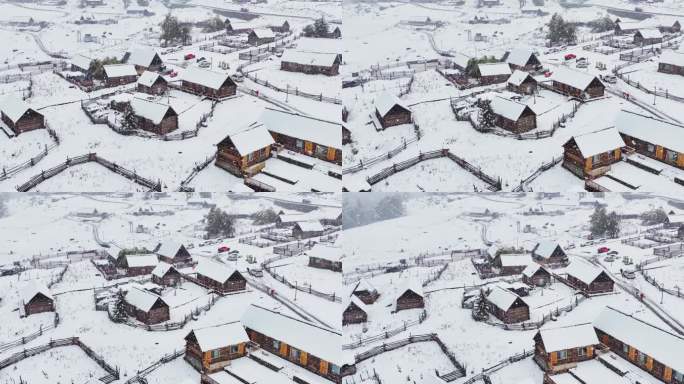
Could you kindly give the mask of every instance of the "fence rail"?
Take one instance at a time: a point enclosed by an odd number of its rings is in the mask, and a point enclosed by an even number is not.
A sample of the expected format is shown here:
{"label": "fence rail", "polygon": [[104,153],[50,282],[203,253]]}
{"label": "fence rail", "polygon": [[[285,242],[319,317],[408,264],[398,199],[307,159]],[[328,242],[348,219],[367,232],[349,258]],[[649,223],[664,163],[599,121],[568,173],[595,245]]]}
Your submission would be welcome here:
{"label": "fence rail", "polygon": [[552,168],[563,160],[563,155],[556,158],[552,158],[552,160],[547,163],[544,163],[525,179],[521,180],[520,184],[511,191],[516,192],[521,192],[533,181],[544,172]]}
{"label": "fence rail", "polygon": [[247,72],[243,75],[252,81],[258,84],[279,92],[307,98],[318,101],[323,102],[335,104],[342,104],[341,99],[325,96],[321,93],[322,94],[313,94],[297,90],[298,88],[291,89],[290,87],[283,88],[275,85],[271,83],[267,80],[261,80],[257,78],[257,76]]}
{"label": "fence rail", "polygon": [[388,339],[396,335],[406,331],[409,328],[420,324],[424,322],[427,317],[427,313],[424,309],[420,315],[418,319],[410,321],[406,321],[399,327],[386,331],[382,333],[360,339],[354,342],[342,345],[342,349],[346,350],[355,349],[365,345],[371,344],[383,340]]}
{"label": "fence rail", "polygon": [[342,175],[360,171],[367,167],[374,165],[382,161],[392,158],[407,148],[408,145],[418,141],[420,137],[417,135],[409,139],[404,138],[401,144],[385,153],[370,158],[359,160],[358,164],[347,167],[342,170]]}

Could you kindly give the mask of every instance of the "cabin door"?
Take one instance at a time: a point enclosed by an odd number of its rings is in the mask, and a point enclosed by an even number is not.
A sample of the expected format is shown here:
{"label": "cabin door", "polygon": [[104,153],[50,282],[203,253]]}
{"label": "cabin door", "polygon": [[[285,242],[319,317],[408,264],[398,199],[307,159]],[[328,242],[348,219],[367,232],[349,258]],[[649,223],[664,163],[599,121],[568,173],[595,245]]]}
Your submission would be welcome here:
{"label": "cabin door", "polygon": [[311,155],[313,152],[313,143],[308,141],[305,141],[305,153],[309,155]]}
{"label": "cabin door", "polygon": [[329,147],[327,150],[327,160],[332,162],[335,161],[336,153],[336,152],[335,148]]}

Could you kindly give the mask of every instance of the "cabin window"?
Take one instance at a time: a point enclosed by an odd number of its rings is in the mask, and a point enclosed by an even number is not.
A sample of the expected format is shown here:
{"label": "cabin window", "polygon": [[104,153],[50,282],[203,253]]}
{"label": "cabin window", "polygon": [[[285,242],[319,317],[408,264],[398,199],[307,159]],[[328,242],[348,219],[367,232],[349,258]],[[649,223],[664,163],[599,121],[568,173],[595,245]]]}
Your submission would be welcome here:
{"label": "cabin window", "polygon": [[255,153],[251,152],[247,155],[248,162],[249,161],[251,162],[254,158],[254,154]]}
{"label": "cabin window", "polygon": [[233,354],[237,354],[239,352],[239,348],[238,345],[231,345],[230,348],[230,353]]}
{"label": "cabin window", "polygon": [[298,139],[296,141],[296,147],[300,149],[302,149],[304,146],[304,144],[302,140]]}
{"label": "cabin window", "polygon": [[273,343],[273,349],[277,351],[280,349],[280,341],[276,340],[273,340],[272,345]]}
{"label": "cabin window", "polygon": [[211,351],[211,358],[214,359],[218,359],[220,356],[220,350],[216,349]]}
{"label": "cabin window", "polygon": [[330,372],[335,375],[340,375],[340,367],[334,364],[329,364]]}
{"label": "cabin window", "polygon": [[299,350],[295,348],[291,348],[290,351],[290,358],[293,360],[299,361],[300,357],[300,352]]}
{"label": "cabin window", "polygon": [[638,360],[640,364],[645,365],[646,359],[646,355],[643,353],[639,351],[638,354]]}
{"label": "cabin window", "polygon": [[676,162],[678,157],[678,153],[674,151],[668,150],[666,150],[666,159],[671,162]]}
{"label": "cabin window", "polygon": [[673,370],[673,375],[674,379],[678,382],[684,382],[684,373]]}
{"label": "cabin window", "polygon": [[317,145],[316,148],[316,155],[319,157],[326,157],[327,155],[328,148],[324,146],[320,145]]}
{"label": "cabin window", "polygon": [[567,350],[563,350],[558,352],[558,360],[563,360],[567,359]]}
{"label": "cabin window", "polygon": [[595,164],[600,163],[601,159],[601,155],[599,154],[597,155],[592,156],[592,163]]}
{"label": "cabin window", "polygon": [[655,151],[655,146],[652,144],[647,144],[646,147],[647,152],[652,153],[656,152]]}
{"label": "cabin window", "polygon": [[623,349],[623,353],[628,354],[629,352],[629,346],[627,344],[623,344],[622,349]]}
{"label": "cabin window", "polygon": [[585,348],[577,348],[577,353],[578,357],[584,357],[586,353],[586,352]]}

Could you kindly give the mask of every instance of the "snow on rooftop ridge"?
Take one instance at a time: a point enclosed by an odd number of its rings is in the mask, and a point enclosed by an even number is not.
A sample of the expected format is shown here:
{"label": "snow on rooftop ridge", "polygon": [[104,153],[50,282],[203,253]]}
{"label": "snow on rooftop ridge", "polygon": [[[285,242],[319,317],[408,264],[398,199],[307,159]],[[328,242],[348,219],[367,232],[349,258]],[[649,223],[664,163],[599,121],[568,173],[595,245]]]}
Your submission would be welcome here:
{"label": "snow on rooftop ridge", "polygon": [[340,123],[321,119],[306,115],[266,107],[258,119],[269,131],[313,142],[321,145],[338,149],[342,147],[342,132]]}
{"label": "snow on rooftop ridge", "polygon": [[286,50],[281,58],[281,62],[290,62],[298,64],[330,67],[334,65],[340,55],[336,53],[327,53],[310,51],[290,50]]}
{"label": "snow on rooftop ridge", "polygon": [[[662,53],[660,57],[660,63],[662,63],[677,66],[684,66],[684,52],[683,54],[680,47],[680,51],[667,50]],[[681,46],[684,47],[684,45]]]}
{"label": "snow on rooftop ridge", "polygon": [[137,76],[137,72],[134,66],[130,64],[112,64],[110,65],[104,65],[103,69],[107,77],[112,78],[122,77],[127,76]]}
{"label": "snow on rooftop ridge", "polygon": [[532,76],[529,73],[519,70],[516,69],[507,80],[507,83],[511,84],[515,86],[520,86],[527,78]]}
{"label": "snow on rooftop ridge", "polygon": [[530,50],[522,48],[516,48],[511,51],[506,59],[506,63],[507,63],[519,66],[525,66],[532,56],[535,54]]}
{"label": "snow on rooftop ridge", "polygon": [[0,111],[6,115],[13,123],[16,123],[28,110],[32,110],[31,106],[27,103],[19,98],[11,97],[6,97],[0,104]]}
{"label": "snow on rooftop ridge", "polygon": [[551,79],[560,83],[568,85],[583,91],[587,89],[591,83],[595,80],[603,84],[595,75],[588,74],[586,73],[559,67],[552,73]]}
{"label": "snow on rooftop ridge", "polygon": [[224,283],[237,271],[235,268],[222,263],[215,262],[205,258],[200,258],[200,259],[196,268],[196,273],[200,274],[220,283]]}
{"label": "snow on rooftop ridge", "polygon": [[145,312],[149,312],[158,300],[160,300],[165,304],[166,304],[162,298],[148,291],[141,288],[136,287],[132,287],[125,295],[125,299],[128,304],[132,305],[138,309]]}
{"label": "snow on rooftop ridge", "polygon": [[662,38],[662,36],[661,32],[657,29],[653,28],[654,29],[639,29],[638,32],[643,38],[648,39],[653,39]]}
{"label": "snow on rooftop ridge", "polygon": [[582,155],[586,158],[599,154],[621,148],[625,146],[625,144],[617,129],[611,127],[600,130],[571,137],[573,138]]}
{"label": "snow on rooftop ridge", "polygon": [[374,103],[376,108],[378,112],[381,116],[385,116],[395,105],[397,105],[409,111],[409,108],[395,95],[391,94],[387,92],[384,92],[377,96]]}
{"label": "snow on rooftop ridge", "polygon": [[525,110],[530,108],[527,105],[505,98],[498,96],[492,100],[491,105],[492,109],[495,113],[508,119],[513,121],[517,121],[521,116]]}
{"label": "snow on rooftop ridge", "polygon": [[547,353],[600,344],[592,323],[584,323],[568,326],[555,328],[541,329],[539,333]]}
{"label": "snow on rooftop ridge", "polygon": [[272,136],[268,132],[266,128],[261,124],[251,125],[240,131],[228,135],[239,154],[245,156],[251,153],[271,145],[275,143]]}
{"label": "snow on rooftop ridge", "polygon": [[157,80],[160,76],[159,74],[154,72],[148,71],[144,71],[140,77],[138,79],[138,84],[145,85],[143,86],[151,87]]}
{"label": "snow on rooftop ridge", "polygon": [[193,329],[188,335],[188,336],[193,333],[202,352],[205,352],[243,343],[249,342],[249,338],[243,325],[238,321],[228,323],[204,328]]}
{"label": "snow on rooftop ridge", "polygon": [[527,267],[523,270],[522,274],[527,277],[532,277],[538,270],[543,269],[544,269],[540,264],[536,263],[531,263],[527,265]]}
{"label": "snow on rooftop ridge", "polygon": [[209,89],[218,90],[227,81],[232,81],[227,73],[216,72],[195,67],[189,67],[182,72],[182,80],[208,87]]}
{"label": "snow on rooftop ridge", "polygon": [[511,71],[510,66],[506,63],[482,63],[477,65],[481,76],[511,75]]}
{"label": "snow on rooftop ridge", "polygon": [[37,281],[31,281],[19,291],[19,296],[23,303],[28,303],[32,299],[39,293],[51,300],[53,300],[53,297],[49,288],[45,285]]}
{"label": "snow on rooftop ridge", "polygon": [[308,256],[325,259],[333,261],[340,261],[343,255],[341,247],[325,244],[317,243],[309,250],[304,253]]}
{"label": "snow on rooftop ridge", "polygon": [[157,52],[155,50],[151,49],[138,48],[131,51],[126,63],[143,67],[149,67],[152,63],[153,59],[157,56]]}
{"label": "snow on rooftop ridge", "polygon": [[684,125],[680,125],[657,118],[640,114],[635,112],[621,110],[617,115],[615,126],[620,133],[646,141],[652,144],[665,146],[670,149],[684,154]]}
{"label": "snow on rooftop ridge", "polygon": [[152,275],[161,278],[163,278],[166,273],[173,268],[174,268],[173,265],[163,262],[159,262],[152,272]]}
{"label": "snow on rooftop ridge", "polygon": [[315,220],[311,220],[307,221],[300,221],[296,222],[296,224],[302,231],[307,232],[323,231],[324,227],[319,221]]}
{"label": "snow on rooftop ridge", "polygon": [[168,112],[171,111],[175,114],[173,108],[168,105],[161,104],[139,98],[133,98],[130,103],[131,106],[135,115],[139,116],[151,121],[155,124],[160,124]]}
{"label": "snow on rooftop ridge", "polygon": [[602,269],[587,263],[576,260],[566,268],[566,272],[569,276],[573,276],[582,282],[588,285],[592,283],[603,271]]}
{"label": "snow on rooftop ridge", "polygon": [[92,62],[92,58],[80,54],[74,56],[70,59],[70,63],[75,66],[82,69],[87,70],[90,68],[90,63]]}
{"label": "snow on rooftop ridge", "polygon": [[537,255],[545,259],[550,258],[552,254],[559,245],[557,242],[549,240],[543,240],[538,242],[533,252]]}
{"label": "snow on rooftop ridge", "polygon": [[497,285],[493,287],[492,291],[488,294],[487,299],[488,301],[497,307],[505,311],[509,309],[517,299],[520,299],[520,297],[511,291],[507,289],[501,287]]}
{"label": "snow on rooftop ridge", "polygon": [[125,256],[127,267],[141,267],[156,266],[159,262],[156,255],[152,254],[136,254],[132,255],[127,255]]}
{"label": "snow on rooftop ridge", "polygon": [[171,240],[166,240],[161,242],[155,251],[156,254],[166,257],[171,258],[175,257],[178,252],[183,246],[183,244],[177,241]]}

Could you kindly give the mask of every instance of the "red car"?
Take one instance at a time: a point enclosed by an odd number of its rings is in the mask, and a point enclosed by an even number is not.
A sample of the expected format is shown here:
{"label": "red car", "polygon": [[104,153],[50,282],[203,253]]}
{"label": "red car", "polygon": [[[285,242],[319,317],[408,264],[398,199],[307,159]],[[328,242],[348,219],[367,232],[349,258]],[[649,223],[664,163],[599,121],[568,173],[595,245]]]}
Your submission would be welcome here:
{"label": "red car", "polygon": [[218,248],[218,252],[221,253],[227,252],[231,249],[230,248],[226,246],[222,246]]}
{"label": "red car", "polygon": [[551,76],[552,74],[552,72],[548,71],[544,73],[544,76],[547,78]]}
{"label": "red car", "polygon": [[172,72],[168,75],[172,78],[176,77],[179,74],[175,71]]}
{"label": "red car", "polygon": [[195,58],[195,55],[193,53],[189,53],[184,56],[185,61],[186,60],[190,60]]}
{"label": "red car", "polygon": [[576,55],[571,53],[567,54],[564,57],[565,60],[571,60],[576,58]]}
{"label": "red car", "polygon": [[602,247],[598,248],[598,253],[605,253],[609,251],[610,251],[610,249],[606,247]]}

